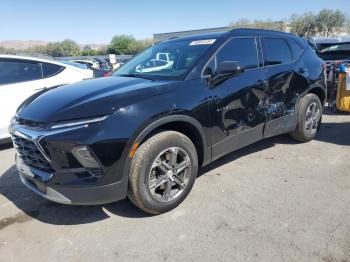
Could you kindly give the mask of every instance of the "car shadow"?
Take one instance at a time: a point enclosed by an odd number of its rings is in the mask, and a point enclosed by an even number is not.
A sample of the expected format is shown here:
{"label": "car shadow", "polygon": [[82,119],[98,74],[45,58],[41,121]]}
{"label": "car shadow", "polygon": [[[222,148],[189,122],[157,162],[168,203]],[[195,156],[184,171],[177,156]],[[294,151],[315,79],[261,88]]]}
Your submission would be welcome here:
{"label": "car shadow", "polygon": [[[109,218],[111,213],[120,216],[130,218],[141,218],[149,215],[138,209],[127,200],[119,201],[111,204],[90,206],[74,206],[61,204],[49,201],[26,188],[21,182],[17,173],[15,166],[13,166],[0,176],[0,194],[7,198],[11,202],[19,209],[27,215],[44,223],[59,225],[71,225],[91,223]],[[13,219],[11,218],[5,218],[2,220],[6,221]],[[0,222],[0,229],[1,227],[2,219]]]}
{"label": "car shadow", "polygon": [[327,115],[331,116],[336,115],[350,115],[350,112],[346,112],[340,111],[338,109],[327,107],[325,107],[323,111],[323,115]]}
{"label": "car shadow", "polygon": [[277,144],[295,144],[299,143],[295,141],[290,138],[289,135],[282,135],[274,137],[268,138],[250,145],[235,151],[218,159],[210,164],[200,169],[198,173],[198,177],[204,175],[208,172],[220,166],[224,165],[228,163],[236,160],[247,155],[261,151],[272,147]]}
{"label": "car shadow", "polygon": [[323,115],[336,116],[346,116],[347,120],[348,121],[339,122],[333,123],[335,122],[323,122],[321,126],[320,132],[316,136],[315,140],[321,141],[327,143],[331,143],[344,146],[350,146],[350,112],[341,112],[337,110],[332,109],[334,108],[325,107],[324,112],[323,110]]}
{"label": "car shadow", "polygon": [[5,150],[9,149],[13,147],[13,145],[11,141],[9,142],[7,139],[4,143],[4,141],[0,141],[0,152],[1,150]]}
{"label": "car shadow", "polygon": [[[72,225],[92,223],[109,218],[111,214],[118,216],[130,218],[142,218],[152,216],[136,208],[129,200],[125,199],[111,204],[90,206],[77,206],[65,205],[49,201],[29,190],[22,184],[17,173],[15,166],[12,166],[0,176],[0,194],[7,198],[11,202],[19,209],[27,215],[44,223],[56,225]],[[201,169],[198,175],[200,177],[211,170],[219,166],[237,159],[245,155],[271,147],[276,143],[286,143],[290,144],[294,142],[285,136],[281,136],[268,139],[249,146],[226,156]],[[12,218],[5,218],[6,221]],[[0,221],[0,229],[1,227],[1,219]]]}
{"label": "car shadow", "polygon": [[[85,206],[73,206],[60,204],[49,201],[37,195],[22,185],[19,178],[15,167],[13,166],[0,176],[0,193],[27,215],[44,223],[56,225],[71,225],[91,223],[106,219],[113,215],[130,218],[142,218],[151,216],[135,207],[128,199],[105,205]],[[250,154],[258,152],[272,147],[277,144],[298,144],[287,135],[280,135],[280,136],[269,138],[258,142],[243,148],[225,156],[215,161],[209,165],[199,170],[198,177],[199,179],[211,170]],[[350,145],[350,122],[343,123],[324,123],[315,140],[342,145]],[[0,221],[0,229],[1,227],[1,219]]]}
{"label": "car shadow", "polygon": [[315,139],[316,140],[321,141],[326,143],[330,143],[345,146],[350,146],[350,118],[349,121],[340,123],[340,122],[335,123],[329,122],[331,123],[322,123],[321,129],[319,133],[317,135]]}

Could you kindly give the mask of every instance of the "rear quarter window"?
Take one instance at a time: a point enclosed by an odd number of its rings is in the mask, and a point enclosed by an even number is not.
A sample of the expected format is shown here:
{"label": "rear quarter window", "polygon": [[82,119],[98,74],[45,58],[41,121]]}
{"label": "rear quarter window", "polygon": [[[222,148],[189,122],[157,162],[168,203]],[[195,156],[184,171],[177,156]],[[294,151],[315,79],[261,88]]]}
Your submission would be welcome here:
{"label": "rear quarter window", "polygon": [[54,76],[58,74],[64,70],[64,68],[65,67],[54,64],[46,63],[42,63],[43,77],[46,78]]}
{"label": "rear quarter window", "polygon": [[304,48],[298,43],[294,40],[292,39],[290,39],[289,42],[292,52],[293,59],[298,59],[304,50]]}
{"label": "rear quarter window", "polygon": [[291,48],[286,40],[282,38],[269,38],[267,37],[262,39],[263,46],[264,50],[264,60],[265,66],[270,66],[283,64],[291,62],[293,59],[292,52]]}

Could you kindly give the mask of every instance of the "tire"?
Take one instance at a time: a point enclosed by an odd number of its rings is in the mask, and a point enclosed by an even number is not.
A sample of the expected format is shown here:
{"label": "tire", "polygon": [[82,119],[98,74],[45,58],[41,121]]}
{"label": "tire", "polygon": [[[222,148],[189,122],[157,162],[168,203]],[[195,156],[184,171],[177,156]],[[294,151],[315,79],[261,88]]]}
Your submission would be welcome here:
{"label": "tire", "polygon": [[[308,94],[302,98],[299,105],[297,112],[297,126],[295,130],[290,134],[293,139],[300,142],[306,142],[310,141],[314,139],[320,127],[321,122],[322,118],[322,104],[320,100],[317,95],[313,94]],[[313,111],[315,107],[315,112]]]}
{"label": "tire", "polygon": [[[167,212],[175,208],[186,198],[193,186],[198,170],[198,160],[196,148],[188,137],[178,132],[172,131],[163,131],[147,139],[137,150],[132,160],[129,176],[128,198],[138,207],[145,212],[152,214],[159,214]],[[183,167],[184,169],[180,172]]]}

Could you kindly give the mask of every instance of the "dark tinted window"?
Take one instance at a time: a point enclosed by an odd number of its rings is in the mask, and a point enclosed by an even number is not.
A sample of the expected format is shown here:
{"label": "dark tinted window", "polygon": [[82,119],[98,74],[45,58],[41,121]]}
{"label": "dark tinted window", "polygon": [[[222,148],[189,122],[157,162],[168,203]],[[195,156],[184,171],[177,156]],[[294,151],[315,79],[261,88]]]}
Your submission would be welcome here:
{"label": "dark tinted window", "polygon": [[33,62],[7,61],[0,61],[0,84],[8,84],[12,83],[28,81],[33,80],[37,80],[42,78],[42,72],[41,65],[42,64]]}
{"label": "dark tinted window", "polygon": [[258,57],[256,45],[256,42],[254,38],[238,38],[230,40],[218,53],[217,56],[217,65],[224,61],[237,61],[242,66],[248,69],[251,68],[256,68],[258,65]]}
{"label": "dark tinted window", "polygon": [[43,76],[44,78],[53,76],[61,72],[64,68],[64,67],[58,65],[46,63],[43,63],[42,66],[43,72]]}
{"label": "dark tinted window", "polygon": [[290,40],[289,43],[292,50],[293,58],[293,59],[297,59],[300,56],[304,49],[295,41],[294,40]]}
{"label": "dark tinted window", "polygon": [[280,64],[287,63],[293,60],[292,58],[292,54],[291,49],[286,40],[278,38],[263,38],[264,54],[265,61],[265,65],[276,65]]}

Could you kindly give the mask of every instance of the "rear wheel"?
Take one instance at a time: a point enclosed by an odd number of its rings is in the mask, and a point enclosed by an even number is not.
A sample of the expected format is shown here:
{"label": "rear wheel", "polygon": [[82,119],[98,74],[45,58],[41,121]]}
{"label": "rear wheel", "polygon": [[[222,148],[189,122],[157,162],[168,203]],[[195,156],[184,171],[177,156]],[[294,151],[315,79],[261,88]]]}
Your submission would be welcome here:
{"label": "rear wheel", "polygon": [[135,205],[146,212],[153,214],[158,214],[166,212],[178,206],[188,195],[194,183],[197,174],[198,166],[198,159],[196,150],[190,139],[184,135],[180,133],[172,131],[164,131],[153,136],[143,143],[137,150],[133,158],[129,178],[129,186],[128,197]]}
{"label": "rear wheel", "polygon": [[297,113],[297,126],[295,130],[291,133],[291,137],[296,140],[300,142],[307,142],[315,138],[316,134],[320,127],[322,116],[322,105],[320,99],[314,94],[308,94],[302,98],[299,104],[299,107]]}

